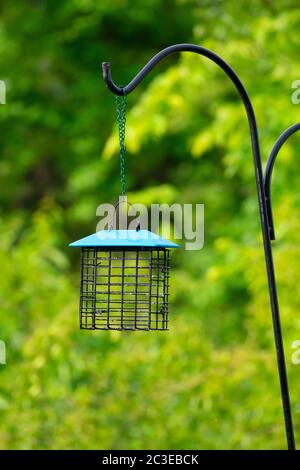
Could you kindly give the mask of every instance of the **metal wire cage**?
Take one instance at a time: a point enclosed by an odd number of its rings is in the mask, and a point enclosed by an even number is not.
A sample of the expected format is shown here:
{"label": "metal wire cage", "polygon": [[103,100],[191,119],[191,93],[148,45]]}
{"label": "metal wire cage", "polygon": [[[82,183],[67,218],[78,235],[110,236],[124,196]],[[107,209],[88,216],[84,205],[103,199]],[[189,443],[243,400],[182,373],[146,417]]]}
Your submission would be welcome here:
{"label": "metal wire cage", "polygon": [[144,231],[102,231],[71,244],[71,246],[81,246],[80,317],[80,328],[91,330],[168,330],[170,248],[179,247],[175,243],[165,240],[150,232]]}
{"label": "metal wire cage", "polygon": [[82,248],[81,267],[80,323],[81,329],[154,330],[168,330],[169,249],[129,250],[118,250],[93,247],[94,248]]}

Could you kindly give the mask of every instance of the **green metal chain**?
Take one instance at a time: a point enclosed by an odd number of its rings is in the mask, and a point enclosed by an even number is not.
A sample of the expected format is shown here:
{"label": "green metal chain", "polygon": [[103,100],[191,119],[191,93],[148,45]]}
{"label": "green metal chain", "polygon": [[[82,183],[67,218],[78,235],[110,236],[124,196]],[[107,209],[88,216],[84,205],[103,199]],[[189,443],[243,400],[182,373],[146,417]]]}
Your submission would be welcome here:
{"label": "green metal chain", "polygon": [[121,188],[121,195],[125,195],[126,178],[125,175],[125,139],[126,117],[126,94],[121,96],[116,96],[117,120],[119,134],[120,156],[120,166]]}

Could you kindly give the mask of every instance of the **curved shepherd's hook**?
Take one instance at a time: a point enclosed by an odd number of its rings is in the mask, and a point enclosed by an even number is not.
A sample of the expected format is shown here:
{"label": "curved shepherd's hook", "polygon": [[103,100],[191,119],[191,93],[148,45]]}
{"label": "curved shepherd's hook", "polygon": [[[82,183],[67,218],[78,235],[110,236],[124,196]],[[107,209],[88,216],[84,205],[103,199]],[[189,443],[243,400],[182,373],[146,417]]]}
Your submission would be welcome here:
{"label": "curved shepherd's hook", "polygon": [[266,202],[264,194],[264,184],[257,127],[255,115],[251,101],[240,79],[231,67],[219,56],[206,48],[192,44],[177,44],[164,49],[154,56],[140,71],[126,87],[120,87],[115,85],[111,77],[110,64],[107,62],[102,63],[103,78],[110,91],[116,95],[125,95],[134,90],[143,79],[154,67],[159,62],[165,57],[174,52],[192,52],[207,57],[219,66],[229,77],[238,91],[246,109],[250,130],[256,182],[264,247],[272,314],[278,366],[287,439],[288,449],[295,450],[295,445],[292,418],[287,376],[280,318],[272,253],[272,250],[269,233],[268,214]]}
{"label": "curved shepherd's hook", "polygon": [[266,200],[268,215],[270,235],[271,240],[275,240],[275,231],[274,226],[272,206],[271,197],[271,181],[273,169],[275,162],[277,156],[281,148],[284,144],[289,138],[291,136],[300,129],[300,123],[296,123],[284,131],[277,140],[272,149],[266,165],[264,179],[264,188]]}

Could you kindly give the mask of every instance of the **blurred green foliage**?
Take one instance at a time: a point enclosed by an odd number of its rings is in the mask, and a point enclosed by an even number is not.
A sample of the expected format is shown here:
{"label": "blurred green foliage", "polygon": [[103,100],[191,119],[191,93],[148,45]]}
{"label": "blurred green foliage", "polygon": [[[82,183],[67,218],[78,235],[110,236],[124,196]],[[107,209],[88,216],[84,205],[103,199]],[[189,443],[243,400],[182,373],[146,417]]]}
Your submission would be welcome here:
{"label": "blurred green foliage", "polygon": [[[300,8],[295,1],[252,0],[245,5],[238,1],[146,0],[142,2],[76,0],[12,1],[2,0],[0,8],[0,78],[7,82],[7,104],[0,107],[1,244],[0,337],[7,345],[7,366],[0,366],[0,447],[7,449],[190,449],[285,449],[285,436],[262,245],[248,126],[243,107],[229,79],[209,61],[190,54],[176,55],[163,62],[128,99],[127,178],[131,199],[149,204],[158,202],[205,203],[205,248],[199,252],[180,251],[173,256],[171,329],[167,334],[151,333],[82,332],[78,328],[79,252],[67,248],[67,243],[93,232],[97,222],[95,213],[98,203],[115,201],[119,193],[119,182],[114,99],[101,82],[101,60],[111,60],[115,80],[124,85],[155,52],[171,43],[194,42],[210,48],[224,57],[240,75],[253,100],[258,120],[264,162],[279,132],[298,120],[299,106],[291,105],[291,83],[299,78]],[[300,338],[299,296],[300,264],[299,174],[297,170],[300,139],[296,136],[282,149],[274,175],[273,192],[277,239],[274,249],[296,435],[300,444],[300,366],[291,365],[291,342]]]}

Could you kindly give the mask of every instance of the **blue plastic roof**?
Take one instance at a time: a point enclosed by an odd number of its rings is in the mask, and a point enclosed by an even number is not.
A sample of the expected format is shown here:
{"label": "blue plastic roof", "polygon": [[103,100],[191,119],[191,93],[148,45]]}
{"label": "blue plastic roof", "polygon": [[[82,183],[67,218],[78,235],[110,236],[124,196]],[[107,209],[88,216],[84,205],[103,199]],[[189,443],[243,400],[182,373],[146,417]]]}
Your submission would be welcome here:
{"label": "blue plastic roof", "polygon": [[156,234],[147,230],[102,230],[91,235],[69,244],[72,247],[136,247],[145,248],[149,247],[166,248],[178,248],[179,245],[168,240],[161,238]]}

